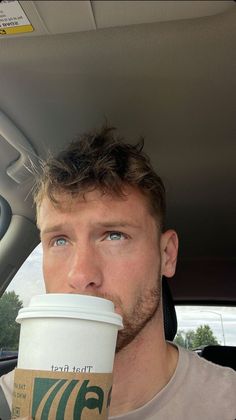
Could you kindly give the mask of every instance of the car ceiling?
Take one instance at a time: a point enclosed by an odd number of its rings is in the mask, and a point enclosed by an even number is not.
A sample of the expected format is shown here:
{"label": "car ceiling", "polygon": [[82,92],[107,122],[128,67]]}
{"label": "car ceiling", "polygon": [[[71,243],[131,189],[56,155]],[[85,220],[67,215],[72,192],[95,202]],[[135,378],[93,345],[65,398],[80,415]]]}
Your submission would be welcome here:
{"label": "car ceiling", "polygon": [[[101,126],[107,119],[129,142],[134,142],[141,136],[145,136],[145,150],[151,157],[152,163],[165,182],[168,196],[168,226],[176,229],[180,238],[180,252],[176,280],[171,287],[177,299],[203,298],[201,288],[205,288],[205,299],[209,299],[215,287],[215,299],[236,300],[235,280],[236,276],[235,233],[236,200],[235,193],[236,121],[235,117],[236,103],[236,3],[232,1],[188,1],[173,2],[153,1],[82,1],[20,1],[21,5],[34,28],[33,33],[2,36],[0,42],[0,192],[8,201],[14,215],[21,215],[34,222],[34,212],[29,191],[32,185],[32,176],[25,176],[23,149],[35,161],[34,154],[43,158],[49,154],[53,154],[80,133]],[[22,180],[16,182],[11,167],[15,165],[19,165],[15,170]],[[218,292],[214,285],[222,281],[224,288]],[[186,289],[188,280],[193,285]]]}

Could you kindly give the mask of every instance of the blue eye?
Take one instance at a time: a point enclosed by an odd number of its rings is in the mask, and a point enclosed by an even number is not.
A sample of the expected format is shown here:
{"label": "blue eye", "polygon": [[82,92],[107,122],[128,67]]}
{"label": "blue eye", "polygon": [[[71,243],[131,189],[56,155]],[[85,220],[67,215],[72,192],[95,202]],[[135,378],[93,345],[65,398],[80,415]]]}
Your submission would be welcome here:
{"label": "blue eye", "polygon": [[55,240],[53,244],[53,246],[60,247],[64,246],[68,243],[67,242],[65,238],[59,238]]}
{"label": "blue eye", "polygon": [[124,239],[124,234],[120,232],[109,232],[107,236],[107,239],[111,241],[115,241],[119,240]]}

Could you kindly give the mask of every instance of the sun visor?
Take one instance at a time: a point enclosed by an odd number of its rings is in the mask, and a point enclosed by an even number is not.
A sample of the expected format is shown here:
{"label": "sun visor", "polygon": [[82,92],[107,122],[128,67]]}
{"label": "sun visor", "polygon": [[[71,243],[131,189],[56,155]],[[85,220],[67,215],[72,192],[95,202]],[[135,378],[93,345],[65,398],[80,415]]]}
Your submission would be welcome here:
{"label": "sun visor", "polygon": [[32,178],[33,173],[35,173],[36,168],[38,165],[38,158],[36,153],[29,141],[23,134],[5,114],[0,111],[0,136],[9,144],[19,153],[19,157],[15,160],[10,163],[6,170],[7,175],[17,183],[20,184],[26,181],[30,178]]}

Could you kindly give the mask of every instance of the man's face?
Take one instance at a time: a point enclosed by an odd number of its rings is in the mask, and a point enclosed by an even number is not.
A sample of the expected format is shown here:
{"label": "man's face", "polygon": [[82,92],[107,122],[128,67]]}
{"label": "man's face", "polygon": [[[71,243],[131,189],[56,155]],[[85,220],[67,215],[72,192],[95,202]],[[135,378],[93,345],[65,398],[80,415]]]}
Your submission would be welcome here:
{"label": "man's face", "polygon": [[136,189],[130,187],[126,189],[127,195],[126,199],[109,195],[104,195],[98,190],[86,193],[84,197],[78,197],[71,200],[66,195],[62,195],[60,202],[64,203],[61,209],[55,207],[48,198],[44,198],[40,207],[38,218],[43,248],[43,267],[46,289],[47,293],[72,293],[92,295],[109,299],[113,301],[117,312],[123,316],[124,328],[118,335],[117,351],[132,341],[145,325],[156,313],[159,306],[160,296],[160,277],[162,273],[161,250],[161,236],[158,232],[156,222],[149,212],[145,197]]}

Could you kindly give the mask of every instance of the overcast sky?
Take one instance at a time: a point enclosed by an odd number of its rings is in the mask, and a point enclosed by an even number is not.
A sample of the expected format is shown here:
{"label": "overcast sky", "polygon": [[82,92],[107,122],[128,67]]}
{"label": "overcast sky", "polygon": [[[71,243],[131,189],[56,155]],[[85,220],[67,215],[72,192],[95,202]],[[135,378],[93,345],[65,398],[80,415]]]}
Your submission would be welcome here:
{"label": "overcast sky", "polygon": [[[196,330],[200,325],[207,324],[210,326],[215,336],[220,344],[224,344],[224,339],[226,344],[236,346],[236,308],[227,307],[227,308],[208,306],[209,307],[203,306],[199,307],[193,306],[188,306],[186,307],[176,307],[178,322],[178,329],[186,331],[191,329]],[[31,297],[36,294],[45,293],[42,270],[42,248],[40,244],[33,252],[25,262],[14,278],[7,290],[14,290],[19,295],[25,306],[27,306]]]}

